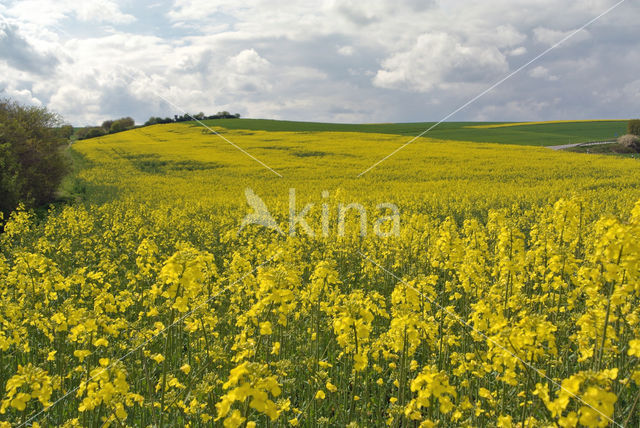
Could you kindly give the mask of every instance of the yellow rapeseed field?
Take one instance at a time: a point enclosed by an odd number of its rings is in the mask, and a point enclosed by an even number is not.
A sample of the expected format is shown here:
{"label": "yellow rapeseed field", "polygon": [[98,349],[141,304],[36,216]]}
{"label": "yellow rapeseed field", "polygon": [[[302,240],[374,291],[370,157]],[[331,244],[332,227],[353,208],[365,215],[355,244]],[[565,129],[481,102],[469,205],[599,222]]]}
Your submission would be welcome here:
{"label": "yellow rapeseed field", "polygon": [[602,119],[598,120],[568,120],[548,121],[526,122],[516,122],[496,124],[476,125],[466,126],[466,128],[481,129],[488,129],[509,127],[513,127],[529,125],[559,124],[563,124],[599,122],[616,122],[616,120],[607,120]]}
{"label": "yellow rapeseed field", "polygon": [[[358,174],[407,141],[394,135],[219,130],[221,134],[273,169],[280,177],[218,137],[186,123],[148,127],[76,143],[72,149],[85,159],[75,185],[84,196],[72,205],[51,210],[44,219],[22,210],[13,214],[0,238],[0,426],[189,426],[512,427],[639,426],[640,418],[640,166],[638,160],[557,152],[542,148],[420,139],[359,178]],[[271,223],[251,224],[255,202],[260,201],[270,214]]]}

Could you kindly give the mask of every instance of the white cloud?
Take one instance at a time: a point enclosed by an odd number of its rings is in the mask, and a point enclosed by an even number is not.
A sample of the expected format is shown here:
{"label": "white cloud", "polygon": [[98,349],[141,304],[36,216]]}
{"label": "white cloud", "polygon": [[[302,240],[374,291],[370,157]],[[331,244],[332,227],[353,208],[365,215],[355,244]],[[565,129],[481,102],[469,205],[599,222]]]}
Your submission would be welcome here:
{"label": "white cloud", "polygon": [[550,73],[550,72],[546,67],[542,66],[538,66],[534,68],[529,72],[530,76],[534,78],[547,80],[548,81],[557,81],[558,77]]}
{"label": "white cloud", "polygon": [[45,26],[57,24],[67,18],[74,16],[80,21],[96,23],[125,24],[133,22],[137,19],[133,16],[122,12],[118,3],[112,0],[85,0],[81,1],[69,0],[56,0],[55,2],[47,0],[23,0],[19,1],[12,1],[6,12],[8,16],[13,17],[24,23],[33,23]]}
{"label": "white cloud", "polygon": [[500,25],[495,28],[486,27],[484,28],[471,27],[473,28],[465,28],[463,27],[461,32],[478,44],[495,46],[497,48],[509,48],[523,43],[527,40],[527,36],[519,31],[511,25]]}
{"label": "white cloud", "polygon": [[231,8],[237,8],[240,3],[238,2],[219,0],[220,1],[196,0],[175,0],[171,8],[167,14],[173,22],[182,21],[192,21],[205,19],[214,13],[222,9]]}
{"label": "white cloud", "polygon": [[443,33],[428,33],[420,36],[413,47],[408,51],[395,54],[383,62],[383,68],[379,70],[373,81],[375,85],[386,88],[416,90],[422,92],[427,92],[445,83],[468,82],[484,82],[508,71],[508,65],[504,56],[497,48],[490,46],[481,46],[466,44],[456,37]]}
{"label": "white cloud", "polygon": [[527,49],[523,46],[518,47],[508,52],[508,55],[513,56],[519,56],[523,55],[527,53]]}
{"label": "white cloud", "polygon": [[342,46],[337,49],[337,53],[343,56],[352,56],[355,52],[355,48],[354,50],[353,46],[347,46],[349,45],[345,46]]}
{"label": "white cloud", "polygon": [[56,92],[51,96],[48,103],[48,107],[66,117],[75,119],[75,123],[80,125],[95,124],[100,123],[104,116],[101,111],[101,107],[96,101],[102,97],[102,87],[94,86],[95,90],[90,90],[88,85],[77,85],[81,82],[74,82],[74,84],[68,84],[60,86]]}
{"label": "white cloud", "polygon": [[254,49],[245,49],[237,55],[229,59],[229,64],[237,73],[247,74],[261,72],[269,67],[269,62],[260,56]]}
{"label": "white cloud", "polygon": [[75,10],[75,14],[80,20],[88,22],[101,22],[117,24],[123,24],[135,22],[136,18],[129,14],[122,13],[119,7],[115,2],[108,0],[90,0],[92,1],[82,0]]}
{"label": "white cloud", "polygon": [[26,89],[16,89],[10,86],[4,87],[3,86],[2,82],[0,82],[0,97],[4,98],[5,97],[11,98],[19,103],[27,105],[41,106],[43,104],[41,100],[34,96],[30,90]]}
{"label": "white cloud", "polygon": [[576,33],[577,28],[572,30],[566,31],[555,30],[543,27],[533,29],[535,40],[540,43],[551,46],[556,44],[566,39],[562,44],[566,47],[590,39],[591,35],[588,30],[584,29]]}
{"label": "white cloud", "polygon": [[54,2],[46,0],[25,0],[9,2],[6,8],[5,16],[15,18],[21,22],[26,23],[32,23],[44,26],[55,24],[64,19],[71,10],[69,3],[64,0]]}
{"label": "white cloud", "polygon": [[[0,47],[0,87],[27,102],[41,102],[59,111],[75,123],[95,123],[110,117],[132,115],[139,121],[151,116],[182,113],[159,98],[159,94],[186,110],[211,112],[227,110],[245,115],[307,120],[380,121],[437,120],[614,4],[615,0],[587,0],[560,5],[556,0],[449,0],[445,1],[399,0],[368,3],[354,0],[321,0],[317,2],[282,0],[167,0],[151,6],[120,0],[94,0],[79,3],[71,0],[12,0],[0,4],[0,12],[15,28],[20,41]],[[637,92],[637,66],[640,56],[633,16],[640,12],[640,6],[628,3],[578,35],[452,118],[525,119],[571,114],[577,118],[590,106],[589,116],[629,116],[626,110],[640,111],[639,98],[623,95]],[[36,77],[31,70],[47,70]],[[562,76],[563,86],[552,83]]]}

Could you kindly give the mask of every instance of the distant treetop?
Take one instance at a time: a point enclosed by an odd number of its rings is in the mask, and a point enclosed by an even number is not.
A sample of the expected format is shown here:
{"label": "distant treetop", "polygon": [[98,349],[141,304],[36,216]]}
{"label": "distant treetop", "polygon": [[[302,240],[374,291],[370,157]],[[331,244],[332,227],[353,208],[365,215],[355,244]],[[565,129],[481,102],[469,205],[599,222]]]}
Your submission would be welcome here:
{"label": "distant treetop", "polygon": [[76,136],[78,140],[103,136],[103,135],[121,132],[135,127],[135,122],[133,118],[129,117],[124,117],[116,120],[107,120],[103,122],[101,126],[92,127],[90,126],[85,127],[78,130]]}
{"label": "distant treetop", "polygon": [[[76,139],[87,139],[124,131],[135,127],[135,121],[130,117],[126,117],[115,120],[105,120],[101,126],[89,126],[79,129],[76,134]],[[240,118],[240,113],[232,114],[227,111],[222,111],[212,115],[206,116],[202,111],[196,114],[186,113],[182,115],[176,115],[172,118],[168,117],[163,118],[151,116],[142,126],[148,126],[158,124],[162,124],[182,122],[196,120],[223,119],[233,119]]]}
{"label": "distant treetop", "polygon": [[200,112],[196,114],[192,114],[186,113],[182,115],[174,115],[174,118],[170,118],[150,117],[143,125],[146,126],[157,124],[173,123],[197,120],[222,119],[233,119],[240,118],[240,113],[232,114],[227,111],[222,111],[213,115],[207,116],[204,112]]}

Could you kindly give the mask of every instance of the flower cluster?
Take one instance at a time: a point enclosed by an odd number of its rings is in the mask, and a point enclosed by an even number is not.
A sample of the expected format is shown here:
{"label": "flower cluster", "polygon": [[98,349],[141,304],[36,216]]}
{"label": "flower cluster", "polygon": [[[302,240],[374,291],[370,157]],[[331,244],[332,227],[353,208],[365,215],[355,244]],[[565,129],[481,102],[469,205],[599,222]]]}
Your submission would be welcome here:
{"label": "flower cluster", "polygon": [[[21,210],[10,215],[0,237],[0,426],[38,424],[54,426],[402,426],[597,427],[640,424],[640,205],[639,166],[636,160],[558,153],[538,148],[434,141],[413,147],[422,155],[393,158],[402,168],[373,170],[360,180],[343,180],[346,173],[356,176],[365,157],[383,155],[403,142],[395,135],[226,131],[249,151],[272,156],[274,169],[287,172],[287,178],[272,180],[234,150],[212,145],[209,136],[186,124],[174,124],[140,129],[73,144],[88,161],[74,179],[87,188],[84,202],[53,208],[43,217]],[[298,208],[313,203],[305,219],[316,235],[285,235],[254,225],[239,227],[246,213],[244,190],[249,185],[264,198],[281,230],[289,230],[287,188],[297,187]],[[372,214],[379,203],[392,200],[402,211],[398,236],[361,235],[357,210],[348,210],[344,235],[334,234],[335,206],[357,200]],[[328,236],[322,233],[325,204],[329,213]]]}

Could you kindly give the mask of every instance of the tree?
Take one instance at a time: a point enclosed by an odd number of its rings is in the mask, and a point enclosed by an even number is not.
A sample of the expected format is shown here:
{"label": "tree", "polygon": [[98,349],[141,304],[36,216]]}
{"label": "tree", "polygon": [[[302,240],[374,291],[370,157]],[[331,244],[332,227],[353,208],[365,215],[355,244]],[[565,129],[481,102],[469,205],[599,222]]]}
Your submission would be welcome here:
{"label": "tree", "polygon": [[85,138],[93,138],[103,136],[107,134],[107,133],[103,128],[99,127],[89,127],[86,134]]}
{"label": "tree", "polygon": [[240,118],[240,113],[231,114],[227,111],[221,111],[214,115],[207,116],[202,112],[192,115],[186,113],[182,115],[176,115],[172,118],[167,117],[163,119],[159,117],[150,117],[144,124],[144,126],[148,126],[156,124],[176,123],[181,122],[196,120],[215,119],[233,119]]}
{"label": "tree", "polygon": [[133,118],[130,117],[120,118],[119,120],[127,130],[128,129],[135,127],[135,122]]}
{"label": "tree", "polygon": [[133,119],[130,117],[126,117],[113,121],[110,128],[109,133],[112,133],[121,132],[131,128],[134,127],[135,123]]}
{"label": "tree", "polygon": [[57,130],[58,136],[67,140],[71,138],[75,131],[72,125],[64,125],[57,128]]}
{"label": "tree", "polygon": [[110,128],[109,133],[116,133],[124,131],[126,129],[120,121],[116,120],[117,121],[114,121]]}
{"label": "tree", "polygon": [[628,122],[628,134],[637,135],[635,136],[640,136],[640,119],[633,119]]}
{"label": "tree", "polygon": [[79,140],[98,137],[106,135],[107,133],[104,128],[100,127],[88,127],[83,128],[78,131],[76,135]]}
{"label": "tree", "polygon": [[162,120],[160,117],[155,117],[151,116],[144,124],[144,126],[148,126],[160,123],[162,123],[163,118]]}
{"label": "tree", "polygon": [[107,120],[103,122],[101,126],[105,131],[106,133],[110,132],[111,127],[114,121],[112,120]]}
{"label": "tree", "polygon": [[43,107],[22,106],[8,99],[2,99],[0,103],[0,195],[0,210],[5,217],[21,203],[28,207],[42,205],[53,200],[55,192],[67,170],[67,165],[61,150],[67,139],[61,135],[58,128],[61,124],[61,118]]}

